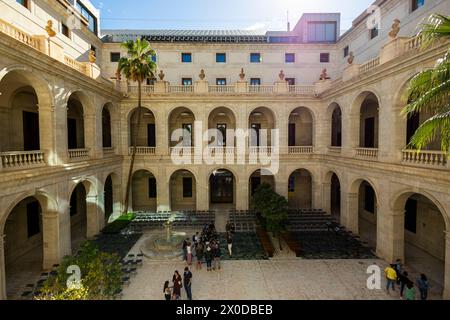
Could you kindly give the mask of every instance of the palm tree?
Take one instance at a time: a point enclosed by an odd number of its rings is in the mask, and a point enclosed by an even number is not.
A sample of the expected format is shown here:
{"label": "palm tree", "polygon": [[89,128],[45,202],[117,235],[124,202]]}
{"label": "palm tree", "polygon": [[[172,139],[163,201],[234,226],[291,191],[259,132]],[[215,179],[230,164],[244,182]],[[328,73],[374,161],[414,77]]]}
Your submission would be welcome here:
{"label": "palm tree", "polygon": [[[438,60],[434,68],[420,72],[411,80],[407,91],[408,105],[403,109],[402,113],[410,117],[422,111],[429,112],[433,115],[419,127],[413,136],[408,146],[415,149],[420,150],[439,137],[441,138],[441,149],[445,152],[450,153],[450,55],[450,46],[443,58]],[[438,14],[434,14],[429,17],[427,22],[422,24],[418,36],[422,42],[422,48],[428,48],[437,41],[450,39],[450,16],[446,16]]]}
{"label": "palm tree", "polygon": [[135,41],[127,41],[122,44],[123,48],[127,49],[128,55],[127,57],[123,57],[119,60],[117,72],[118,75],[123,74],[128,81],[133,81],[138,83],[138,116],[137,127],[132,137],[132,154],[126,187],[126,191],[123,214],[127,213],[129,201],[132,175],[136,153],[137,139],[141,124],[142,106],[142,82],[147,78],[154,78],[155,73],[157,68],[156,63],[152,61],[152,56],[156,54],[154,50],[151,49],[150,44],[147,40],[138,39]]}

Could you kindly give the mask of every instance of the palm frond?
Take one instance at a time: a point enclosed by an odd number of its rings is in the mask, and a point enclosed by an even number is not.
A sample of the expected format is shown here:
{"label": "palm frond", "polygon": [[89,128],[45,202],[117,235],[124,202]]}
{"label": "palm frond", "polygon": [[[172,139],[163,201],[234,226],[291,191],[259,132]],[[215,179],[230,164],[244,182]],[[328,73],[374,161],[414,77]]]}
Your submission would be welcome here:
{"label": "palm frond", "polygon": [[420,29],[418,36],[422,41],[422,48],[427,48],[433,44],[437,40],[444,38],[450,38],[450,16],[446,16],[441,14],[432,14],[425,23],[421,24]]}
{"label": "palm frond", "polygon": [[444,151],[449,152],[450,142],[450,105],[447,105],[448,111],[434,116],[427,120],[418,128],[416,132],[411,139],[409,146],[418,150],[421,150],[434,141],[438,138],[441,138],[441,149]]}

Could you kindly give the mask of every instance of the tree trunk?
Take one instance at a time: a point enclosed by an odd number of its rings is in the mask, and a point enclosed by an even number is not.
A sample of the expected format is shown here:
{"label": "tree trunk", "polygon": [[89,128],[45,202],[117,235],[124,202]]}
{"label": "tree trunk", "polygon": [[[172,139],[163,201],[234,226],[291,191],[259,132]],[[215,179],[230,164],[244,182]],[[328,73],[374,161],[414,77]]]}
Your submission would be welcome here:
{"label": "tree trunk", "polygon": [[[133,134],[132,141],[132,154],[130,164],[126,187],[126,193],[124,203],[123,215],[128,213],[128,209],[130,193],[132,178],[135,159],[136,155],[137,147],[137,140],[139,132],[141,121],[141,115],[142,111],[141,102],[142,98],[141,87],[142,84],[141,81],[138,81],[138,118],[137,127]],[[130,125],[131,123],[131,117],[130,119]]]}
{"label": "tree trunk", "polygon": [[281,233],[279,232],[276,234],[278,235],[279,247],[279,248],[281,252],[283,250],[282,245]]}

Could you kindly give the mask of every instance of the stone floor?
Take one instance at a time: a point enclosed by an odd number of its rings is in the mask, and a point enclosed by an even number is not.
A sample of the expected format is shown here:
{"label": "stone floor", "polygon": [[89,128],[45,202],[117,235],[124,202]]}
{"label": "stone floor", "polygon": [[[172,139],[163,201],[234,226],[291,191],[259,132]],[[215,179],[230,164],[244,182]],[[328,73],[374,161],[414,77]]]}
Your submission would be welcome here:
{"label": "stone floor", "polygon": [[[197,271],[194,264],[191,269],[193,273],[193,295],[196,300],[341,300],[399,300],[398,292],[387,294],[384,289],[378,290],[369,290],[366,286],[368,276],[366,272],[368,265],[377,264],[383,270],[388,264],[384,261],[376,259],[364,260],[309,260],[296,258],[283,244],[284,250],[280,252],[277,247],[274,259],[268,260],[238,261],[222,261],[222,269],[214,272],[207,272],[205,268]],[[143,267],[139,268],[137,275],[131,279],[130,285],[124,289],[123,300],[163,300],[162,288],[166,280],[172,281],[173,271],[177,270],[182,274],[186,263],[177,259],[171,261],[145,259]],[[430,299],[440,299],[441,286],[434,284],[431,290]],[[137,253],[145,236],[137,243],[130,252]],[[385,285],[384,277],[382,272],[382,289]],[[182,290],[182,299],[187,297]],[[188,234],[195,231],[189,229]],[[417,274],[412,271],[413,277]]]}

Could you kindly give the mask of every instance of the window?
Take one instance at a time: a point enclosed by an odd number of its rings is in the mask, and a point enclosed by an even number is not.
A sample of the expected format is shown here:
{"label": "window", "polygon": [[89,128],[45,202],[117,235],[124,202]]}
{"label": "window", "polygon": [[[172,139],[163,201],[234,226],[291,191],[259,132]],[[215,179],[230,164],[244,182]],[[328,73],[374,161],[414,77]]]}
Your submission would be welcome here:
{"label": "window", "polygon": [[190,177],[184,177],[183,180],[183,198],[192,198],[193,193],[192,186],[192,178]]}
{"label": "window", "polygon": [[295,78],[286,78],[285,80],[287,81],[288,85],[295,85],[296,83]]}
{"label": "window", "polygon": [[156,128],[154,123],[150,123],[148,124],[147,125],[147,143],[148,147],[156,147]]}
{"label": "window", "polygon": [[226,137],[227,125],[225,124],[217,124],[216,128],[222,135],[221,140],[219,139],[217,139],[217,145],[220,146],[226,146]]}
{"label": "window", "polygon": [[288,188],[288,192],[291,192],[289,193],[295,192],[295,177],[296,176],[292,175],[289,177]]}
{"label": "window", "polygon": [[261,85],[261,79],[259,78],[251,78],[250,81],[250,85]]}
{"label": "window", "polygon": [[425,0],[412,0],[412,10],[410,11],[414,11],[420,8],[420,7],[424,6],[425,2]]}
{"label": "window", "polygon": [[370,29],[370,39],[373,39],[378,36],[379,32],[378,27],[374,27],[376,28]]}
{"label": "window", "polygon": [[156,198],[157,198],[157,194],[156,179],[154,177],[150,177],[148,181],[148,197],[153,199]]}
{"label": "window", "polygon": [[216,81],[216,85],[226,85],[227,83],[226,78],[217,78]]}
{"label": "window", "polygon": [[117,52],[111,52],[110,55],[110,61],[113,62],[118,62],[120,60],[121,56],[121,54]]}
{"label": "window", "polygon": [[31,237],[40,233],[40,217],[39,219],[40,212],[39,203],[38,201],[34,201],[27,204],[27,230],[28,238],[32,238]]}
{"label": "window", "polygon": [[344,51],[344,58],[348,56],[349,54],[349,46],[346,46],[343,51]]}
{"label": "window", "polygon": [[216,53],[216,63],[226,63],[226,54],[224,53]]}
{"label": "window", "polygon": [[62,22],[61,29],[61,33],[68,38],[70,38],[70,31],[68,27],[63,23]]}
{"label": "window", "polygon": [[96,47],[92,45],[91,44],[91,49],[90,50],[94,52],[95,56],[97,52],[96,50]]}
{"label": "window", "polygon": [[374,191],[372,187],[368,185],[365,186],[364,201],[364,210],[369,212],[371,213],[375,213],[375,195]]}
{"label": "window", "polygon": [[262,61],[261,56],[261,54],[259,53],[251,53],[250,56],[250,62],[253,63],[260,63]]}
{"label": "window", "polygon": [[29,1],[27,0],[16,0],[16,2],[28,9],[29,9]]}
{"label": "window", "polygon": [[157,80],[156,78],[147,78],[146,81],[147,85],[154,85]]}
{"label": "window", "polygon": [[183,134],[183,138],[182,144],[183,142],[183,147],[191,147],[193,146],[192,133],[192,124],[182,124]]}
{"label": "window", "polygon": [[329,63],[330,61],[330,54],[328,53],[321,53],[320,56],[320,62],[323,63]]}
{"label": "window", "polygon": [[88,29],[94,33],[97,34],[98,32],[98,23],[97,19],[83,4],[78,1],[77,0],[76,6],[82,16],[88,20]]}
{"label": "window", "polygon": [[182,53],[181,55],[181,59],[183,63],[191,63],[192,61],[192,54],[190,53]]}
{"label": "window", "polygon": [[192,78],[182,78],[182,85],[190,85],[188,86],[192,85],[193,81],[192,83]]}
{"label": "window", "polygon": [[337,35],[336,28],[337,30],[336,22],[332,21],[330,22],[308,22],[307,30],[308,34],[308,42],[336,42],[336,33]]}
{"label": "window", "polygon": [[408,199],[405,206],[405,230],[415,233],[417,232],[417,201],[413,199]]}
{"label": "window", "polygon": [[295,63],[295,53],[286,53],[285,56],[285,63]]}

